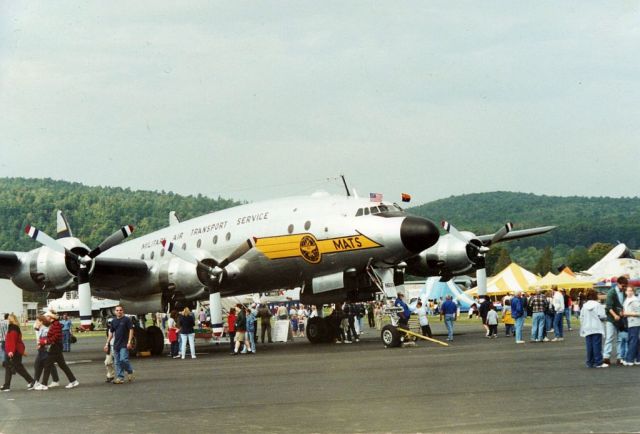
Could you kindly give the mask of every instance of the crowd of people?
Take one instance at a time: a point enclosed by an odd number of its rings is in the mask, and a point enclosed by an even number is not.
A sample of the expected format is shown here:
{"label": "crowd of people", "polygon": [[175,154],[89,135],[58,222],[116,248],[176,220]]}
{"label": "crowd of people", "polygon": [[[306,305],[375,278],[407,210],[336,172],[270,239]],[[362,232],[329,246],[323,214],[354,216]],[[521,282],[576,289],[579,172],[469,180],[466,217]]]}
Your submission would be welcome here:
{"label": "crowd of people", "polygon": [[[470,318],[476,315],[480,318],[487,338],[498,338],[498,322],[504,323],[506,336],[513,336],[517,344],[524,344],[523,329],[525,318],[531,317],[531,342],[560,342],[564,340],[564,322],[571,331],[571,314],[580,318],[580,335],[586,339],[586,366],[590,368],[605,368],[611,365],[615,342],[616,365],[640,366],[640,299],[626,277],[622,275],[608,292],[604,304],[600,302],[596,290],[587,290],[574,300],[564,291],[553,286],[551,291],[536,290],[531,296],[517,291],[514,296],[492,301],[488,296],[481,297],[469,310]],[[61,320],[55,312],[47,312],[37,318],[34,324],[36,346],[33,377],[22,363],[26,350],[18,317],[7,313],[0,321],[0,360],[6,372],[1,391],[10,391],[13,375],[20,375],[27,383],[27,389],[43,391],[60,386],[59,367],[68,379],[67,389],[76,388],[79,383],[65,361],[63,353],[70,351],[72,323],[66,314]],[[230,339],[230,354],[256,354],[258,323],[261,329],[260,339],[262,343],[272,343],[272,320],[288,321],[294,337],[304,337],[307,320],[319,316],[315,306],[308,310],[303,304],[237,305],[229,310],[224,326],[224,332]],[[134,325],[131,317],[125,315],[123,306],[116,306],[115,317],[109,320],[104,348],[107,382],[118,384],[135,381],[134,371],[129,360],[129,351],[133,349]],[[368,319],[368,327],[380,330],[383,322],[384,302],[377,301],[366,303],[345,303],[330,306],[329,324],[335,328],[336,344],[358,342],[365,330],[364,317]],[[162,328],[170,344],[169,356],[178,359],[185,359],[188,345],[191,358],[196,359],[195,338],[195,326],[204,327],[210,325],[209,316],[202,307],[197,313],[185,308],[179,312],[175,310],[168,315],[160,314],[154,317],[154,323]],[[447,330],[447,340],[452,342],[454,335],[454,324],[460,313],[459,307],[449,295],[443,300],[418,301],[410,307],[404,300],[404,294],[399,294],[393,304],[397,309],[398,326],[408,328],[410,316],[417,315],[421,333],[430,339],[433,335],[428,316],[439,315]]]}

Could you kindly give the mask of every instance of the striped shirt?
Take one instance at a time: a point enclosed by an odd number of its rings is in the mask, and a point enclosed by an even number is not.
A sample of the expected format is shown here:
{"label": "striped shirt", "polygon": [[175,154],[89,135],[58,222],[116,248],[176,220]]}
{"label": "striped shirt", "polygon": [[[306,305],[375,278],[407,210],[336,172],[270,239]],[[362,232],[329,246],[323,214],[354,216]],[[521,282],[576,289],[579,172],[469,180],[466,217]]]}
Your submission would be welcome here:
{"label": "striped shirt", "polygon": [[47,345],[62,344],[62,328],[60,323],[58,320],[54,320],[49,326],[47,337]]}

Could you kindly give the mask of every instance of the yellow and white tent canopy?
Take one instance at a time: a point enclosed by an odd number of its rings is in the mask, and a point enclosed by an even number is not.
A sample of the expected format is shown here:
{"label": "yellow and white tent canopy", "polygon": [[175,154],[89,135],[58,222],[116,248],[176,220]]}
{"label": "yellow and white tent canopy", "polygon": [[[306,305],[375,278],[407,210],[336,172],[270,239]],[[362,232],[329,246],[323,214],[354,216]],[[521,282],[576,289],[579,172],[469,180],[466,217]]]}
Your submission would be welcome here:
{"label": "yellow and white tent canopy", "polygon": [[[538,281],[538,277],[522,267],[514,263],[512,263],[500,272],[487,280],[487,294],[491,296],[498,296],[510,294],[514,294],[516,290],[520,290],[524,292],[528,291],[529,287]],[[475,287],[465,292],[471,296],[477,296],[479,288]]]}
{"label": "yellow and white tent canopy", "polygon": [[563,272],[557,275],[555,275],[550,272],[529,287],[534,290],[537,286],[543,289],[550,289],[554,285],[561,289],[570,289],[577,288],[584,289],[593,287],[593,282],[579,280],[575,277],[567,273]]}

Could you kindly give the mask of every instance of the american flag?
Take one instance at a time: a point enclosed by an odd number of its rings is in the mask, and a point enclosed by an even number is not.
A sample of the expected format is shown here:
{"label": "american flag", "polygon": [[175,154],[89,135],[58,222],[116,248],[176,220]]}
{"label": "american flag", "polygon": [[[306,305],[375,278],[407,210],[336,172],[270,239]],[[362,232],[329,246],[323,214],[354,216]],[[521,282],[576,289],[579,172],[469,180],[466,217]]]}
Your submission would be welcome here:
{"label": "american flag", "polygon": [[375,202],[381,202],[383,197],[384,196],[380,193],[370,193],[370,201]]}

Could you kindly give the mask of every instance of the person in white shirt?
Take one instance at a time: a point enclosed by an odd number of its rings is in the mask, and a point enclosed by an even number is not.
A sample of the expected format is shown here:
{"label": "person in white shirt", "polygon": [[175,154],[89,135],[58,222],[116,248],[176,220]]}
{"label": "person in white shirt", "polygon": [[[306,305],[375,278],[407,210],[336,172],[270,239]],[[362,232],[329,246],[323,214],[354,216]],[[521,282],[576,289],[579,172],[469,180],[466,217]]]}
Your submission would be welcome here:
{"label": "person in white shirt", "polygon": [[627,318],[628,332],[628,347],[625,359],[621,362],[625,366],[640,365],[639,332],[640,334],[640,299],[635,294],[635,289],[630,285],[628,285],[626,291],[626,297],[623,304],[623,315]]}
{"label": "person in white shirt", "polygon": [[563,331],[564,303],[564,296],[558,289],[555,285],[551,288],[554,290],[552,301],[555,313],[553,321],[554,335],[553,341],[563,341]]}
{"label": "person in white shirt", "polygon": [[424,306],[420,300],[416,303],[416,307],[411,310],[418,315],[419,323],[421,327],[421,331],[423,336],[428,336],[426,337],[432,338],[432,332],[429,324],[428,315],[428,309]]}
{"label": "person in white shirt", "polygon": [[606,319],[605,307],[597,301],[597,294],[595,290],[590,289],[585,292],[585,297],[587,301],[583,305],[580,314],[580,335],[586,339],[586,350],[587,354],[586,361],[587,368],[606,368],[610,365],[604,363],[602,343],[605,330],[602,321]]}

